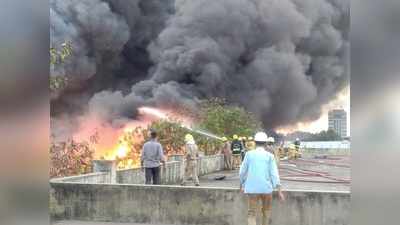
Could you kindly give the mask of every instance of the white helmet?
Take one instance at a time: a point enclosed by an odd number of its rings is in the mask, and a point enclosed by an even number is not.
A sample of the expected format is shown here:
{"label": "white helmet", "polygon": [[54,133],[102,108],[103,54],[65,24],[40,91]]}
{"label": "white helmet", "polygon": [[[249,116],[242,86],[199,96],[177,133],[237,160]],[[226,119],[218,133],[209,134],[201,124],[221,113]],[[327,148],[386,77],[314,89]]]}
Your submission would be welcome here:
{"label": "white helmet", "polygon": [[272,143],[276,142],[275,141],[274,137],[268,137],[268,142]]}
{"label": "white helmet", "polygon": [[299,138],[296,138],[296,141],[299,141]]}
{"label": "white helmet", "polygon": [[254,141],[257,142],[268,142],[268,137],[266,133],[264,132],[257,132],[254,137]]}

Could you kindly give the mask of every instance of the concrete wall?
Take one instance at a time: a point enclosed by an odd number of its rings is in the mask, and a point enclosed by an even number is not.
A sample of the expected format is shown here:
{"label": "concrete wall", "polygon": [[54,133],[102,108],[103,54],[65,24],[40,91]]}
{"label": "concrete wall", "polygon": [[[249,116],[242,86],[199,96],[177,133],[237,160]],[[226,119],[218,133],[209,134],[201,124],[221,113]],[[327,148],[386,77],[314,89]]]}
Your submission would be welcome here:
{"label": "concrete wall", "polygon": [[[161,167],[161,173],[160,177],[162,185],[163,184],[175,184],[179,183],[182,179],[182,163],[177,161],[173,161],[171,162],[167,162],[166,165]],[[142,172],[140,168],[134,168],[136,169],[131,169],[121,170],[117,171],[117,182],[123,184],[144,184],[145,182],[145,177],[144,172]]]}
{"label": "concrete wall", "polygon": [[136,168],[132,169],[128,169],[122,170],[117,171],[117,182],[121,184],[143,184],[145,183],[145,179],[144,172],[142,172],[140,168]]}
{"label": "concrete wall", "polygon": [[168,157],[168,161],[183,161],[184,155],[180,154],[179,155],[177,154],[175,155],[169,155]]}
{"label": "concrete wall", "polygon": [[97,173],[93,173],[75,176],[65,177],[61,178],[57,178],[51,179],[51,182],[64,182],[83,183],[110,183],[111,181],[111,174],[107,172],[95,172]]}
{"label": "concrete wall", "polygon": [[[120,170],[116,171],[116,176],[111,176],[111,173],[103,172],[99,172],[76,176],[53,179],[50,181],[59,182],[67,182],[90,183],[109,183],[113,183],[130,184],[145,184],[145,177],[143,173],[140,168],[136,168],[132,169]],[[180,161],[168,161],[165,166],[161,167],[161,184],[177,184],[181,182],[183,178],[184,168],[184,163],[182,160],[182,156],[177,155],[175,159],[180,159]],[[198,167],[199,175],[203,175],[218,171],[220,171],[224,169],[223,155],[214,155],[210,156],[204,156],[199,159]]]}
{"label": "concrete wall", "polygon": [[[161,170],[161,184],[177,184],[181,182],[183,178],[184,168],[184,161],[169,161]],[[198,166],[199,176],[223,170],[224,168],[223,155],[214,155],[212,156],[204,156],[199,159]],[[139,167],[138,169],[130,169],[117,171],[117,179],[118,183],[125,184],[144,184],[145,181],[144,174]]]}
{"label": "concrete wall", "polygon": [[212,155],[208,156],[204,156],[200,158],[198,163],[199,171],[199,175],[203,175],[218,171],[220,171],[224,169],[224,160],[223,155]]}
{"label": "concrete wall", "polygon": [[351,155],[351,153],[350,149],[301,149],[301,154],[302,152],[303,157],[310,158],[311,158],[317,155],[323,155],[336,156],[340,156],[344,155],[349,156]]}
{"label": "concrete wall", "polygon": [[[206,188],[202,187],[155,186],[112,184],[94,184],[60,183],[52,182],[50,190],[50,212],[52,220],[72,220],[153,223],[189,225],[241,225],[246,224],[247,204],[245,195],[239,193],[237,189]],[[350,199],[350,194],[343,192],[315,192],[291,191],[286,193],[288,200],[284,203],[280,203],[274,198],[272,225],[349,225]]]}

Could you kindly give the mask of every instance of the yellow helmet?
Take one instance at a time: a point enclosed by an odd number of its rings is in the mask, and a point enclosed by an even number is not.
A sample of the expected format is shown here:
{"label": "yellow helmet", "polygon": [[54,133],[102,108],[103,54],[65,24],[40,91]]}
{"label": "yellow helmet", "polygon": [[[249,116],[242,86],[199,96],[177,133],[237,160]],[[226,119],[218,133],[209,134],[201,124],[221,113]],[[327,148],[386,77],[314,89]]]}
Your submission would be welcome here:
{"label": "yellow helmet", "polygon": [[253,137],[249,136],[247,139],[247,140],[252,141],[253,139]]}
{"label": "yellow helmet", "polygon": [[253,141],[249,141],[247,142],[246,143],[246,147],[250,150],[255,149],[255,142]]}
{"label": "yellow helmet", "polygon": [[242,137],[238,137],[238,140],[241,141],[242,141]]}
{"label": "yellow helmet", "polygon": [[238,135],[234,134],[236,135],[233,135],[233,139],[235,140],[238,139]]}
{"label": "yellow helmet", "polygon": [[227,139],[226,137],[222,137],[221,139],[224,143],[225,141],[226,143]]}
{"label": "yellow helmet", "polygon": [[194,139],[192,135],[190,134],[186,134],[185,137],[185,142],[193,141]]}
{"label": "yellow helmet", "polygon": [[242,139],[243,140],[247,140],[247,137],[243,136]]}

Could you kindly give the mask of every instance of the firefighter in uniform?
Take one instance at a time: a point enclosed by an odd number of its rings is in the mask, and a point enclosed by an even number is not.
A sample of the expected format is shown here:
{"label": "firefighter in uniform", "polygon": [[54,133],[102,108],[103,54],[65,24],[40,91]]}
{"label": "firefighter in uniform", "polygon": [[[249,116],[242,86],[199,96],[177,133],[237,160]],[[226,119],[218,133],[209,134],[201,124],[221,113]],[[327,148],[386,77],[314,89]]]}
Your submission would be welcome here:
{"label": "firefighter in uniform", "polygon": [[185,137],[185,143],[186,141],[185,148],[185,170],[182,183],[180,185],[185,186],[187,182],[189,177],[191,176],[193,181],[196,186],[199,186],[198,170],[197,166],[197,162],[199,155],[197,146],[192,135],[188,133]]}
{"label": "firefighter in uniform", "polygon": [[267,145],[267,149],[270,153],[274,155],[275,159],[275,161],[278,167],[279,167],[280,159],[280,154],[279,149],[273,144],[275,144],[275,140],[274,137],[268,137]]}
{"label": "firefighter in uniform", "polygon": [[239,140],[239,137],[235,134],[234,136],[233,134],[233,139],[231,144],[231,148],[233,159],[233,163],[232,167],[235,169],[239,168],[241,163],[241,153],[243,149],[243,146],[241,140]]}
{"label": "firefighter in uniform", "polygon": [[232,152],[231,150],[230,143],[226,137],[222,137],[223,144],[221,152],[224,156],[224,164],[225,170],[232,170]]}
{"label": "firefighter in uniform", "polygon": [[295,150],[296,155],[295,153],[295,159],[300,158],[301,154],[300,153],[300,147],[301,143],[299,139],[300,138],[296,138],[295,143],[294,141],[294,145],[296,152]]}

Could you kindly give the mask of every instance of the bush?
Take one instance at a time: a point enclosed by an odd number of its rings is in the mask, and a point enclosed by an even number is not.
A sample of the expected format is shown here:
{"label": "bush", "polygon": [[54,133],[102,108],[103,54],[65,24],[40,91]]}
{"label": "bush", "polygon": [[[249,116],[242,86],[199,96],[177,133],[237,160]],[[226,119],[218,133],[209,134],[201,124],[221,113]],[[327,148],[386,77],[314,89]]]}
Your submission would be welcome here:
{"label": "bush", "polygon": [[76,175],[84,173],[91,172],[92,168],[92,163],[94,151],[90,146],[88,142],[77,142],[71,139],[65,142],[52,143],[50,147],[50,177],[62,177]]}

